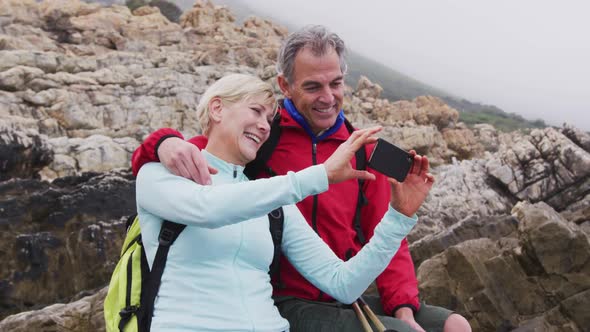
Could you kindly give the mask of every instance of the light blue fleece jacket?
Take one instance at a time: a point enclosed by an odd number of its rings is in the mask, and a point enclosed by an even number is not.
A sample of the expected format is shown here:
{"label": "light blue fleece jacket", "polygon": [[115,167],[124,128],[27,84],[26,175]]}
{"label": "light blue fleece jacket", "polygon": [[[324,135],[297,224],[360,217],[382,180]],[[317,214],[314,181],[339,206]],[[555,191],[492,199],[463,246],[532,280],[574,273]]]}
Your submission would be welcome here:
{"label": "light blue fleece jacket", "polygon": [[158,245],[158,235],[163,219],[188,225],[170,249],[159,292],[155,303],[152,331],[283,331],[289,328],[288,321],[281,317],[271,298],[272,288],[268,271],[273,255],[273,244],[270,233],[267,212],[284,205],[285,220],[282,247],[283,253],[300,273],[320,289],[343,303],[352,303],[385,268],[399,247],[400,243],[418,220],[401,214],[390,208],[376,228],[373,238],[356,256],[345,262],[338,258],[313,231],[294,204],[308,196],[318,194],[328,189],[328,180],[324,165],[313,166],[299,172],[250,182],[243,173],[243,167],[230,164],[203,150],[208,163],[220,171],[212,177],[213,186],[201,186],[192,181],[172,174],[159,163],[144,164],[136,178],[137,206],[147,258],[151,267]]}

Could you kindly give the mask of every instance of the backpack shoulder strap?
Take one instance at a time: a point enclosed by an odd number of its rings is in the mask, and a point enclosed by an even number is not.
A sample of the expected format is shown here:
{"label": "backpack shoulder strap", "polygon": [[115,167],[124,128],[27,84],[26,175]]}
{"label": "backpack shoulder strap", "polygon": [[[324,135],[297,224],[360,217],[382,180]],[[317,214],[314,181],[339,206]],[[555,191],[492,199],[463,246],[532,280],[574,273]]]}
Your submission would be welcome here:
{"label": "backpack shoulder strap", "polygon": [[274,251],[273,258],[272,262],[270,266],[269,273],[271,277],[276,276],[276,283],[281,287],[280,274],[279,272],[280,268],[280,260],[282,251],[281,247],[282,243],[284,224],[284,216],[282,207],[280,207],[272,211],[268,214],[269,222],[269,227],[274,247]]}
{"label": "backpack shoulder strap", "polygon": [[126,224],[126,230],[128,231],[135,220],[136,216],[137,218],[137,213],[135,213],[127,217]]}
{"label": "backpack shoulder strap", "polygon": [[258,151],[255,159],[247,164],[244,170],[244,174],[250,179],[255,179],[259,173],[263,170],[268,171],[271,176],[277,175],[266,165],[269,159],[278,144],[279,139],[281,134],[281,130],[280,125],[281,117],[279,112],[277,112],[274,117],[271,126],[269,138],[267,140],[261,147]]}
{"label": "backpack shoulder strap", "polygon": [[149,276],[148,286],[146,294],[146,299],[144,309],[145,310],[144,315],[146,322],[147,331],[149,331],[151,323],[151,319],[153,312],[154,301],[159,289],[168,254],[170,247],[175,241],[183,230],[185,229],[186,225],[165,220],[162,224],[158,239],[159,243]]}
{"label": "backpack shoulder strap", "polygon": [[[363,246],[366,242],[366,238],[363,232],[361,225],[361,213],[362,207],[366,205],[368,202],[367,198],[363,192],[364,180],[358,179],[359,188],[355,214],[353,221],[353,226],[357,234],[357,238]],[[367,163],[366,152],[364,146],[355,152],[356,168],[358,170],[366,170]],[[345,125],[351,135],[355,130],[351,123],[345,118]]]}

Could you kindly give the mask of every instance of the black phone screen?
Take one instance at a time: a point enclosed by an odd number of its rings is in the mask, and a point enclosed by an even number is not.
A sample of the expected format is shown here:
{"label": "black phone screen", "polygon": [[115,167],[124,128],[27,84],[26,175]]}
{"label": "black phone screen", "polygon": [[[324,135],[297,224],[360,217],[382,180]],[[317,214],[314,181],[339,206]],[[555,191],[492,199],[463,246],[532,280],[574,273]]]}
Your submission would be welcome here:
{"label": "black phone screen", "polygon": [[400,148],[382,139],[379,138],[369,159],[368,165],[375,170],[387,176],[395,179],[400,182],[403,182],[411,168],[413,162],[413,158],[411,154]]}

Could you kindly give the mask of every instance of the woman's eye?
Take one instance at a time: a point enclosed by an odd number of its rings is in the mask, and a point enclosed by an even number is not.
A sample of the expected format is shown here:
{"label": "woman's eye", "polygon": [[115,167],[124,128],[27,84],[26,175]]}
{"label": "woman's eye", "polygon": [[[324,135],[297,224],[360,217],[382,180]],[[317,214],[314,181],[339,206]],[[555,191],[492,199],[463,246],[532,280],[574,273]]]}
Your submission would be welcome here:
{"label": "woman's eye", "polygon": [[252,108],[250,109],[254,111],[259,114],[262,112],[258,109],[256,108]]}

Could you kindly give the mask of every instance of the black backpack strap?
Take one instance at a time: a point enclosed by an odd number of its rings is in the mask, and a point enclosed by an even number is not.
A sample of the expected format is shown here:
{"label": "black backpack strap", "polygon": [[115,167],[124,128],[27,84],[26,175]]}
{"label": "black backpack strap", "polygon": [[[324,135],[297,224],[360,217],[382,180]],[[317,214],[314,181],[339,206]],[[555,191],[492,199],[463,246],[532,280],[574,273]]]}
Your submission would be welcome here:
{"label": "black backpack strap", "polygon": [[[126,290],[125,303],[125,307],[120,310],[119,314],[121,318],[118,325],[119,331],[123,332],[125,327],[134,315],[137,315],[141,307],[131,305],[131,295],[133,283],[132,262],[134,254],[142,254],[141,259],[145,258],[145,254],[143,249],[138,251],[131,254],[128,259],[127,266]],[[138,234],[134,239],[130,241],[126,248],[121,252],[126,253],[129,248],[138,242],[141,243],[141,234]],[[138,214],[133,214],[128,217],[126,223],[126,233],[128,232],[134,221],[137,215]],[[142,279],[144,274],[142,269]]]}
{"label": "black backpack strap", "polygon": [[244,174],[250,179],[255,179],[262,170],[266,170],[271,177],[277,175],[266,165],[269,159],[278,144],[281,133],[280,123],[281,117],[279,112],[277,112],[274,117],[271,126],[269,138],[267,140],[261,147],[258,151],[255,159],[246,165],[244,170]]}
{"label": "black backpack strap", "polygon": [[[355,214],[353,221],[353,226],[357,234],[357,238],[363,246],[366,242],[366,238],[363,232],[361,225],[361,213],[362,207],[366,205],[368,201],[363,191],[364,181],[366,180],[358,179],[359,188]],[[366,170],[367,162],[366,151],[364,146],[355,152],[356,166],[356,170]],[[355,130],[351,123],[345,118],[345,125],[351,135]]]}
{"label": "black backpack strap", "polygon": [[[133,280],[133,270],[132,272],[133,265],[132,263],[134,254],[137,254],[141,251],[142,257],[145,255],[143,249],[130,254],[127,264],[126,292],[125,301],[125,306],[119,313],[121,318],[118,325],[119,331],[123,332],[125,327],[132,317],[138,313],[139,307],[131,305],[131,296]],[[141,242],[141,233],[133,239],[125,250],[126,252],[135,242]]]}
{"label": "black backpack strap", "polygon": [[129,216],[126,221],[126,232],[128,232],[134,221],[137,215],[137,213],[136,213]]}
{"label": "black backpack strap", "polygon": [[175,241],[183,230],[185,229],[186,225],[168,221],[164,221],[162,225],[158,239],[159,245],[150,271],[145,304],[145,312],[143,313],[146,320],[146,332],[150,329],[153,312],[154,301],[159,289],[168,254],[170,247]]}
{"label": "black backpack strap", "polygon": [[282,207],[281,207],[272,211],[268,214],[270,231],[274,247],[274,253],[272,262],[270,266],[269,273],[271,277],[276,276],[276,284],[280,287],[282,287],[279,270],[280,270],[281,248],[283,235],[284,223],[284,215]]}

